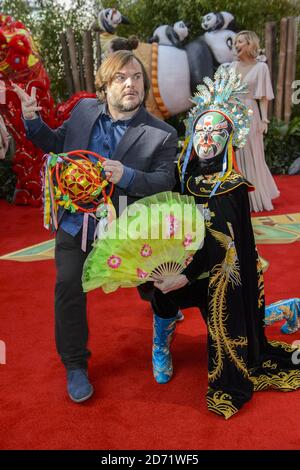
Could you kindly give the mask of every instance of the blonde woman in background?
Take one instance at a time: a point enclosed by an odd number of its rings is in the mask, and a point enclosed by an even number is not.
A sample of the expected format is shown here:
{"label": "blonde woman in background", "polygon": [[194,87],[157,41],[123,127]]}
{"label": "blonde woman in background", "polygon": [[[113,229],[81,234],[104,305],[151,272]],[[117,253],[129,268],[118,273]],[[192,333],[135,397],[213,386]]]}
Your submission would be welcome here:
{"label": "blonde woman in background", "polygon": [[255,186],[256,190],[249,194],[251,210],[256,212],[265,210],[269,211],[273,209],[272,200],[278,197],[280,194],[265,160],[263,140],[263,135],[267,133],[268,129],[268,122],[267,115],[268,101],[273,99],[274,97],[269,70],[267,64],[258,60],[257,59],[259,48],[259,39],[255,32],[249,31],[240,31],[235,38],[235,47],[238,60],[232,63],[231,67],[235,69],[236,73],[241,74],[243,83],[247,83],[249,92],[243,100],[253,111],[253,116],[250,130],[246,146],[236,152],[236,157],[238,166],[242,174]]}

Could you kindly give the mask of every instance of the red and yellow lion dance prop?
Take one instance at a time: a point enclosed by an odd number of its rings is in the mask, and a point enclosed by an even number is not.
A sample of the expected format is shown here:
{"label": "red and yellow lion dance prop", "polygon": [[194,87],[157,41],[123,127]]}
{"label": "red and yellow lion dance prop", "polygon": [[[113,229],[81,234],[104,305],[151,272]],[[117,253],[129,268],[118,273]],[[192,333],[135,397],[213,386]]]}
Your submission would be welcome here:
{"label": "red and yellow lion dance prop", "polygon": [[19,99],[11,87],[12,82],[16,83],[30,95],[32,87],[36,87],[37,101],[42,108],[41,117],[50,127],[56,128],[68,117],[73,107],[81,98],[95,96],[84,92],[78,93],[65,103],[56,107],[50,92],[50,82],[46,71],[42,63],[41,58],[34,43],[30,32],[21,21],[16,21],[11,17],[0,13],[0,112],[4,119],[7,129],[14,139],[16,144],[16,152],[13,159],[13,170],[17,177],[14,199],[15,204],[27,204],[38,207],[42,202],[42,187],[40,174],[42,165],[43,152],[37,148],[26,138],[24,124],[22,120],[21,105]]}

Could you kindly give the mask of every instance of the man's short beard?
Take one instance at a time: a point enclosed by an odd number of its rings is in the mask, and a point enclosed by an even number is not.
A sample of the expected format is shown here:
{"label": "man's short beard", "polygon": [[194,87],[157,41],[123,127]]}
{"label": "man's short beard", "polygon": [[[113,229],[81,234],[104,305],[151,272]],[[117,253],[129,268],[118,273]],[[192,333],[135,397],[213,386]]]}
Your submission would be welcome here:
{"label": "man's short beard", "polygon": [[116,109],[120,112],[128,112],[133,111],[139,108],[141,104],[141,101],[137,102],[139,103],[128,103],[127,105],[121,104],[123,103],[118,102],[114,104],[115,109]]}
{"label": "man's short beard", "polygon": [[108,96],[107,95],[108,100],[113,108],[120,112],[131,112],[138,109],[141,105],[143,101],[144,98],[139,96],[139,98],[138,102],[130,102],[123,104],[122,100],[117,98],[112,95]]}

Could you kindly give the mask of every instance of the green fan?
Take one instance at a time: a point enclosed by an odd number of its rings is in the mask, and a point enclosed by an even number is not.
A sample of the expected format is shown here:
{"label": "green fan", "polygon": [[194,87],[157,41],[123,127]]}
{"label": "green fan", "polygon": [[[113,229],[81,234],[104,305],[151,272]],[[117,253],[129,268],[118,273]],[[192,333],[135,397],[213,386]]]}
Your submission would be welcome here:
{"label": "green fan", "polygon": [[196,205],[193,197],[170,192],[165,192],[144,198],[126,208],[119,218],[112,222],[96,242],[84,265],[83,274],[83,288],[84,292],[100,287],[107,293],[114,291],[120,287],[135,287],[148,281],[181,273],[191,260],[194,254],[203,244],[205,231],[204,220],[201,212]]}

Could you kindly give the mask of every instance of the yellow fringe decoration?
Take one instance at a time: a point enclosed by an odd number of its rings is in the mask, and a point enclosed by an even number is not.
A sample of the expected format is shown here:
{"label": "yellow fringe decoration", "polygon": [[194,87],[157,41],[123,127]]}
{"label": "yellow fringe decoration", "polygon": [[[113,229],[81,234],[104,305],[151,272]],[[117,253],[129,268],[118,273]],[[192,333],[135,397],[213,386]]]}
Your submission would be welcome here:
{"label": "yellow fringe decoration", "polygon": [[228,149],[227,160],[227,169],[225,173],[220,179],[221,181],[225,181],[228,178],[232,171],[233,167],[233,147],[232,143],[233,137],[233,132],[232,132],[229,139]]}

